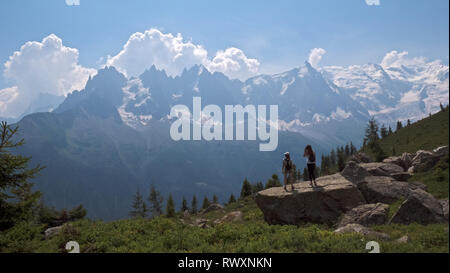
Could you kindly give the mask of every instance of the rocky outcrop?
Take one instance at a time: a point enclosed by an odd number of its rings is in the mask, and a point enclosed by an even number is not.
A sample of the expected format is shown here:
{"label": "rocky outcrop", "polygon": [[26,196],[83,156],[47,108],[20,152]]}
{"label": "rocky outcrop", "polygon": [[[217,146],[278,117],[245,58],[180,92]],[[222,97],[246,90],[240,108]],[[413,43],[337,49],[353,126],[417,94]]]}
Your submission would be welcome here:
{"label": "rocky outcrop", "polygon": [[203,214],[210,213],[208,212],[219,210],[225,209],[224,208],[222,205],[215,203],[212,204],[210,204],[207,208],[202,211]]}
{"label": "rocky outcrop", "polygon": [[377,203],[379,202],[387,204],[391,204],[395,202],[400,199],[406,199],[410,195],[411,191],[420,188],[417,184],[414,183],[402,182],[394,180],[392,177],[384,176],[367,176],[362,182],[358,184],[358,188],[361,192],[368,203]]}
{"label": "rocky outcrop", "polygon": [[443,146],[438,148],[437,148],[432,151],[428,151],[422,150],[417,151],[411,162],[411,166],[408,170],[408,172],[414,173],[427,171],[431,169],[441,158],[447,155],[448,155],[448,146]]}
{"label": "rocky outcrop", "polygon": [[377,225],[381,225],[386,223],[388,219],[389,206],[387,204],[378,203],[374,204],[367,204],[361,205],[352,209],[344,214],[338,225],[340,228],[349,224],[358,224],[364,226]]}
{"label": "rocky outcrop", "polygon": [[372,162],[372,161],[369,156],[362,152],[358,152],[350,157],[349,162],[362,163],[368,163]]}
{"label": "rocky outcrop", "polygon": [[340,174],[333,175],[321,177],[317,179],[317,187],[312,187],[307,183],[296,183],[294,191],[286,191],[281,187],[275,187],[258,192],[255,198],[257,204],[264,214],[264,220],[270,224],[299,224],[311,222],[330,224],[336,223],[341,214],[355,207],[365,203],[364,198],[359,190],[348,180]]}
{"label": "rocky outcrop", "polygon": [[62,232],[63,226],[63,225],[60,226],[48,228],[44,231],[44,236],[45,240],[48,240]]}
{"label": "rocky outcrop", "polygon": [[404,172],[403,168],[395,164],[389,163],[376,162],[372,163],[363,163],[359,166],[367,170],[371,175],[376,176],[392,176],[393,174],[400,173]]}
{"label": "rocky outcrop", "polygon": [[424,224],[441,223],[445,221],[443,207],[440,202],[436,199],[430,194],[420,189],[415,190],[411,191],[407,199],[403,202],[398,210],[394,215],[390,222],[392,223],[405,224],[417,223]]}
{"label": "rocky outcrop", "polygon": [[336,233],[358,233],[363,235],[373,237],[380,240],[390,240],[390,236],[387,234],[379,232],[374,231],[370,229],[359,224],[349,224],[347,225],[339,228],[334,231]]}
{"label": "rocky outcrop", "polygon": [[403,153],[401,157],[403,166],[405,171],[407,171],[412,165],[412,155],[409,153],[405,153],[407,152]]}
{"label": "rocky outcrop", "polygon": [[243,215],[241,211],[234,211],[227,214],[221,218],[214,221],[215,224],[220,224],[225,223],[238,221],[242,220]]}
{"label": "rocky outcrop", "polygon": [[442,207],[443,211],[443,215],[444,219],[448,221],[449,219],[449,200],[447,199],[442,199],[444,200],[439,200],[440,203]]}
{"label": "rocky outcrop", "polygon": [[357,185],[361,182],[363,182],[365,177],[371,176],[371,175],[366,169],[362,167],[357,163],[353,161],[349,161],[341,173],[342,177],[343,176],[352,183],[356,185]]}

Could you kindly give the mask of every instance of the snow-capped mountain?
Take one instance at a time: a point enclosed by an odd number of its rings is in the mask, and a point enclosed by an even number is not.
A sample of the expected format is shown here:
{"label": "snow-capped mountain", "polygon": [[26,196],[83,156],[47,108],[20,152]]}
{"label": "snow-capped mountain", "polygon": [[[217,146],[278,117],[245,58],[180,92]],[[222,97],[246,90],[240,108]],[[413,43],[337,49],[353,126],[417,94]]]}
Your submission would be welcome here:
{"label": "snow-capped mountain", "polygon": [[419,59],[413,63],[405,64],[395,63],[359,65],[355,65],[346,67],[334,66],[322,67],[321,72],[345,93],[360,103],[370,114],[374,116],[382,123],[391,124],[397,121],[416,120],[420,119],[429,114],[438,111],[441,103],[445,106],[449,101],[449,67],[443,64],[439,61],[427,62]]}

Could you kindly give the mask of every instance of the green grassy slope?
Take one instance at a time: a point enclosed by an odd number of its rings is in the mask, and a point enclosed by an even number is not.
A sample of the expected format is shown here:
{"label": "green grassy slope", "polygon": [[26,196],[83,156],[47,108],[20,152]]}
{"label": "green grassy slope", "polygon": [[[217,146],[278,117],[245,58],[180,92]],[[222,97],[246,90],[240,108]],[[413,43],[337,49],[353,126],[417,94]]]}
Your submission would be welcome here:
{"label": "green grassy slope", "polygon": [[[215,211],[204,215],[199,214],[184,218],[186,223],[197,218],[206,218],[210,227],[206,228],[195,227],[181,222],[182,214],[175,218],[167,218],[163,216],[152,220],[146,219],[131,219],[108,222],[84,220],[75,222],[65,228],[62,233],[49,240],[43,240],[42,230],[38,227],[25,224],[17,226],[8,232],[0,235],[0,252],[65,252],[64,247],[66,242],[73,240],[77,241],[80,245],[81,252],[225,252],[229,253],[240,252],[298,252],[302,253],[345,252],[368,252],[365,248],[366,243],[377,238],[365,237],[359,234],[335,234],[332,228],[318,225],[295,226],[291,225],[269,225],[264,222],[262,215],[251,196],[225,207],[224,211]],[[414,224],[406,226],[390,225],[377,226],[373,228],[391,235],[391,241],[380,241],[381,252],[449,252],[448,224],[443,224],[423,226]],[[221,218],[228,212],[237,210],[243,211],[243,218],[239,221],[214,225],[214,220]],[[407,234],[410,240],[406,243],[401,243],[394,241]]]}
{"label": "green grassy slope", "polygon": [[[437,147],[445,145],[449,145],[449,110],[448,108],[435,114],[430,117],[425,118],[401,129],[385,138],[381,142],[381,146],[386,154],[387,156],[396,155],[400,155],[404,152],[414,153],[418,150],[431,150]],[[393,150],[395,147],[395,154],[393,154]]]}

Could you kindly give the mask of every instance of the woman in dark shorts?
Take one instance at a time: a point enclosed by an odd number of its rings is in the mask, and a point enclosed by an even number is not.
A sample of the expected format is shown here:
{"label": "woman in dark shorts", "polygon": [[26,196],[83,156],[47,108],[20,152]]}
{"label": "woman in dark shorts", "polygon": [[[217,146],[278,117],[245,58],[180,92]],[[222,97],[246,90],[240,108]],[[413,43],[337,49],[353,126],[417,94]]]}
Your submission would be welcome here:
{"label": "woman in dark shorts", "polygon": [[309,177],[310,181],[310,185],[313,186],[317,186],[316,181],[315,175],[316,159],[315,153],[312,148],[311,145],[307,145],[305,148],[304,153],[304,157],[307,157],[307,164]]}

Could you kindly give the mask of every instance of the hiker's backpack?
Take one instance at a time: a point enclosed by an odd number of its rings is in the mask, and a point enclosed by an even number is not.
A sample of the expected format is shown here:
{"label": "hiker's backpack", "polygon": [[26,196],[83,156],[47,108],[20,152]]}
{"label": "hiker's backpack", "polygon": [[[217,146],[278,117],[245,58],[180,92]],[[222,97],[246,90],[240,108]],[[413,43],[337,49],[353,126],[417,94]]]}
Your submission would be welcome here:
{"label": "hiker's backpack", "polygon": [[289,159],[284,159],[286,162],[286,171],[290,172],[289,171],[291,170],[292,166],[291,160]]}

